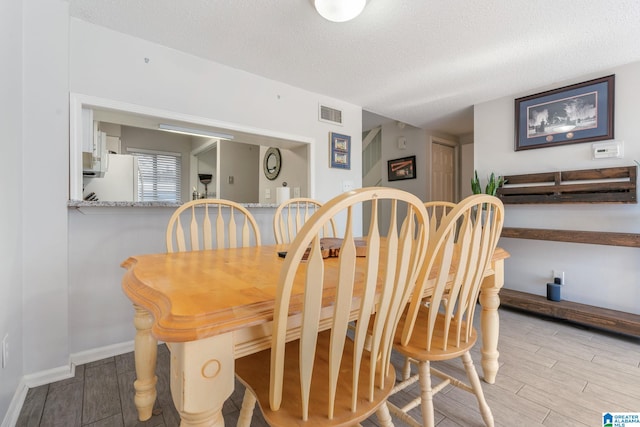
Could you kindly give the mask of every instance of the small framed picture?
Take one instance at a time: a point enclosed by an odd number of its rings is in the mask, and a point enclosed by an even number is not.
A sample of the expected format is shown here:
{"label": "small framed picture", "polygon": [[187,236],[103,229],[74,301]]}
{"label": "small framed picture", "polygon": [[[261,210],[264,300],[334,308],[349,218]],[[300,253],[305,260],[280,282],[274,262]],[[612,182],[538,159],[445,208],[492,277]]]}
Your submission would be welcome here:
{"label": "small framed picture", "polygon": [[351,137],[349,136],[331,132],[329,135],[330,143],[330,167],[350,170],[351,141]]}
{"label": "small framed picture", "polygon": [[393,181],[409,179],[416,179],[416,156],[409,156],[407,157],[390,160],[388,162],[388,181]]}

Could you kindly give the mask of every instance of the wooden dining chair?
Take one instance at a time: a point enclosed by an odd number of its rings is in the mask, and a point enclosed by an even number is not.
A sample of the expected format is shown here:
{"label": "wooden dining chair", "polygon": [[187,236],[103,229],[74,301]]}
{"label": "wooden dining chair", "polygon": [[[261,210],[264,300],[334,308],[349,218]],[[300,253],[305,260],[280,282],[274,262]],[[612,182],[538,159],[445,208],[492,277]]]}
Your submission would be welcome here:
{"label": "wooden dining chair", "polygon": [[[457,204],[453,202],[445,201],[430,201],[424,203],[424,204],[429,216],[429,224],[430,228],[429,235],[434,236],[439,226],[443,223],[446,216]],[[411,376],[411,364],[412,360],[408,357],[406,357],[402,371],[402,379],[405,380]],[[429,304],[429,298],[427,297],[424,301],[425,304]]]}
{"label": "wooden dining chair", "polygon": [[166,231],[166,248],[169,253],[176,252],[206,250],[218,248],[234,248],[262,244],[259,229],[253,215],[241,205],[232,201],[221,199],[199,199],[182,204],[170,218]]}
{"label": "wooden dining chair", "polygon": [[[208,250],[219,248],[230,248],[243,247],[252,245],[259,246],[261,242],[260,232],[256,220],[248,210],[238,203],[224,199],[216,199],[208,198],[195,200],[185,203],[176,209],[170,218],[166,230],[166,249],[168,253],[189,251]],[[167,346],[170,352],[173,346],[168,342]]]}
{"label": "wooden dining chair", "polygon": [[[293,198],[279,205],[275,212],[273,220],[273,224],[275,240],[277,244],[286,244],[291,243],[304,224],[323,204],[319,201],[309,198]],[[333,219],[325,225],[323,232],[325,237],[332,237],[337,235],[336,223]]]}
{"label": "wooden dining chair", "polygon": [[[385,402],[395,383],[395,371],[390,364],[393,335],[402,312],[409,300],[425,257],[428,231],[428,217],[423,204],[416,196],[396,189],[375,187],[360,189],[340,195],[323,205],[302,227],[288,249],[279,278],[272,330],[271,348],[236,360],[236,375],[248,389],[237,425],[248,427],[256,398],[267,423],[272,426],[354,426],[375,412],[382,426],[393,425]],[[324,258],[321,249],[321,229],[337,215],[345,222],[338,256]],[[356,242],[359,231],[355,226],[362,204],[371,211],[371,223],[366,238],[366,256],[356,256]],[[356,328],[352,335],[347,333],[349,323],[356,320]],[[389,207],[388,216],[381,213],[383,202]],[[383,228],[381,218],[389,218]],[[383,237],[379,231],[389,228]]]}
{"label": "wooden dining chair", "polygon": [[453,202],[445,201],[430,201],[424,203],[426,209],[429,215],[430,221],[430,235],[433,235],[440,225],[443,219],[457,204]]}
{"label": "wooden dining chair", "polygon": [[[469,352],[477,340],[477,333],[472,324],[485,271],[489,268],[503,226],[504,210],[502,202],[497,197],[486,195],[473,195],[465,199],[452,209],[429,242],[426,259],[415,292],[398,326],[394,341],[394,350],[418,363],[418,373],[403,381],[394,388],[393,394],[402,390],[419,380],[421,394],[402,408],[389,404],[390,412],[412,426],[434,426],[433,396],[450,384],[476,395],[482,417],[487,426],[494,426],[493,416],[484,396],[478,375]],[[470,385],[433,367],[430,362],[454,359],[461,357]],[[407,411],[421,405],[422,424],[410,416]],[[429,304],[424,304],[421,297],[424,291],[432,287]],[[442,380],[437,386],[431,386],[432,375]]]}

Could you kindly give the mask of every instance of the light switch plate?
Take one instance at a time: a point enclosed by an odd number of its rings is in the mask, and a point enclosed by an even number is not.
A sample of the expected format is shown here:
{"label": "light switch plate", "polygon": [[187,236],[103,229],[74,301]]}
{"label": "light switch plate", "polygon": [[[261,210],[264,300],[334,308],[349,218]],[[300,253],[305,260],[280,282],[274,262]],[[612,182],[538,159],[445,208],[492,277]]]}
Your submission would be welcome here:
{"label": "light switch plate", "polygon": [[9,336],[10,335],[6,334],[3,339],[2,342],[2,352],[1,356],[2,360],[2,367],[3,369],[7,367],[9,355],[8,340]]}
{"label": "light switch plate", "polygon": [[353,190],[354,188],[354,182],[349,180],[342,182],[342,190],[343,192],[347,192]]}

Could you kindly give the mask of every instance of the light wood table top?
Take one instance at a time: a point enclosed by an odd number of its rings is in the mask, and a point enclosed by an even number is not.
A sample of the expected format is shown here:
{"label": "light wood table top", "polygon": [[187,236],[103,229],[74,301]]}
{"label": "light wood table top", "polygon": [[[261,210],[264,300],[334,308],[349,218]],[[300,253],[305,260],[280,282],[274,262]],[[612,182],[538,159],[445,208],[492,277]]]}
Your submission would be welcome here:
{"label": "light wood table top", "polygon": [[[224,425],[221,413],[222,405],[234,389],[234,359],[268,347],[270,328],[283,258],[278,256],[278,251],[286,251],[286,244],[265,246],[132,256],[121,264],[126,269],[121,286],[134,305],[136,379],[134,386],[136,392],[135,401],[140,421],[150,418],[156,395],[157,378],[155,374],[157,339],[168,343],[172,352],[171,375],[172,396],[185,426]],[[482,363],[485,381],[493,383],[499,367],[497,346],[499,333],[498,309],[499,303],[498,293],[504,282],[504,261],[510,254],[497,247],[492,260],[492,268],[486,272],[481,292]],[[300,277],[293,289],[293,297],[302,294],[304,267],[297,272]],[[336,269],[330,267],[335,264],[329,260],[325,265],[325,275],[338,275],[338,259],[334,257]],[[356,267],[356,286],[364,281],[364,268]],[[295,311],[297,305],[292,303],[291,310]]]}
{"label": "light wood table top", "polygon": [[[155,319],[152,331],[156,338],[170,342],[181,342],[195,340],[272,320],[277,284],[283,259],[276,253],[286,250],[286,245],[268,245],[255,247],[134,256],[126,260],[122,265],[127,271],[123,279],[123,290],[132,302],[149,310]],[[507,257],[509,253],[498,247],[494,255],[494,260],[500,260]],[[324,274],[334,274],[330,268]],[[491,270],[487,275],[494,274]]]}

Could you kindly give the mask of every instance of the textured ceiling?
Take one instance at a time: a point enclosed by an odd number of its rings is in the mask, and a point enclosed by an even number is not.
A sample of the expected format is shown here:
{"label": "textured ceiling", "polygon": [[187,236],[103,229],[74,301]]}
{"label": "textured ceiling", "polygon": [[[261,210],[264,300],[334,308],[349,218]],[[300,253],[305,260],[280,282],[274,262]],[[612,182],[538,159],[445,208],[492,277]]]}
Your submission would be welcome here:
{"label": "textured ceiling", "polygon": [[527,91],[612,67],[640,60],[640,0],[369,0],[364,12],[353,21],[339,24],[326,21],[316,13],[310,0],[69,0],[71,16],[275,80],[362,106],[364,110],[418,127],[460,135],[473,131],[473,104]]}

